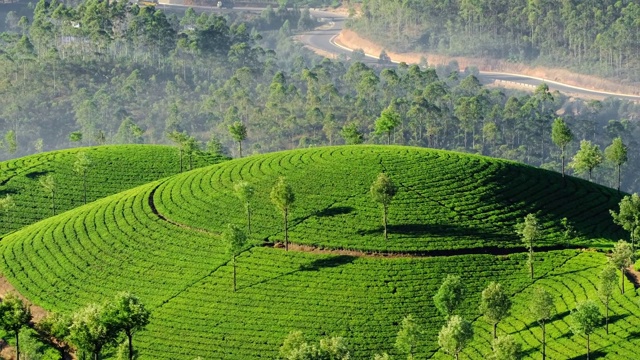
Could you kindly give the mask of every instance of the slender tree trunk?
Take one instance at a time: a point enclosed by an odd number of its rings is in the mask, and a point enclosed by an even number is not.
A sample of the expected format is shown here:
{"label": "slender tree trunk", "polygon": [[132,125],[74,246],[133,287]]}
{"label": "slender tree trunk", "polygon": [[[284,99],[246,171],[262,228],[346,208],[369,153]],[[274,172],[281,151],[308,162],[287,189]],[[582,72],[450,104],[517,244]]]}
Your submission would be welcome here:
{"label": "slender tree trunk", "polygon": [[588,175],[588,179],[591,183],[592,173],[592,169],[589,169]]}
{"label": "slender tree trunk", "polygon": [[459,360],[459,353],[456,352],[455,355],[455,359],[458,360]]}
{"label": "slender tree trunk", "polygon": [[242,142],[240,141],[238,142],[239,148],[239,157],[242,158]]}
{"label": "slender tree trunk", "polygon": [[562,148],[561,163],[562,161],[562,177],[565,177],[565,158],[564,145]]}
{"label": "slender tree trunk", "polygon": [[284,212],[284,222],[285,240],[285,251],[288,251],[288,209],[285,209]]}
{"label": "slender tree trunk", "polygon": [[609,309],[608,302],[608,298],[606,304],[605,317],[605,328],[607,336],[609,334],[608,327]]}
{"label": "slender tree trunk", "polygon": [[180,173],[183,172],[183,151],[181,147],[179,151],[180,159]]}
{"label": "slender tree trunk", "polygon": [[236,257],[234,254],[233,259],[233,291],[236,292]]}
{"label": "slender tree trunk", "polygon": [[84,204],[88,203],[87,202],[87,195],[86,197],[87,192],[86,179],[86,175],[83,175],[83,188]]}
{"label": "slender tree trunk", "polygon": [[589,360],[590,350],[590,338],[589,334],[586,335],[587,339],[587,360]]}
{"label": "slender tree trunk", "polygon": [[618,185],[617,189],[619,193],[620,192],[621,184],[621,166],[619,163],[617,167],[618,177]]}
{"label": "slender tree trunk", "polygon": [[388,138],[387,145],[390,145],[391,137],[391,131],[388,131]]}
{"label": "slender tree trunk", "polygon": [[625,270],[623,266],[621,269],[621,294],[624,294],[625,289],[624,288],[624,284]]}
{"label": "slender tree trunk", "polygon": [[133,360],[134,352],[132,340],[132,334],[130,329],[127,329],[126,332],[127,337],[128,337],[129,355],[129,360]]}
{"label": "slender tree trunk", "polygon": [[19,337],[19,330],[17,330],[15,331],[16,349],[16,355],[17,355],[16,359],[19,360],[20,358],[20,354]]}
{"label": "slender tree trunk", "polygon": [[250,205],[247,205],[247,209],[248,225],[248,236],[252,235],[251,234],[251,210]]}
{"label": "slender tree trunk", "polygon": [[534,262],[533,255],[533,250],[534,249],[530,248],[529,255],[529,262],[530,274],[532,281],[534,278],[534,271],[533,260]]}
{"label": "slender tree trunk", "polygon": [[496,339],[497,337],[497,327],[498,323],[497,322],[493,324],[493,339]]}
{"label": "slender tree trunk", "polygon": [[385,205],[383,205],[383,220],[384,232],[384,236],[385,240],[388,240],[387,223],[387,206]]}
{"label": "slender tree trunk", "polygon": [[546,358],[546,325],[544,321],[542,321],[542,359],[545,360]]}

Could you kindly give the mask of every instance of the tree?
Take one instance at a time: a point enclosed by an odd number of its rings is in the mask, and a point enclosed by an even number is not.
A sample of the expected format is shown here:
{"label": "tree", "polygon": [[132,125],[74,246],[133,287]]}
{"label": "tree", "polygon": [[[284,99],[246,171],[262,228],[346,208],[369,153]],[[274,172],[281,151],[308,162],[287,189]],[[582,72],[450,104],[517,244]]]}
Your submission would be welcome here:
{"label": "tree", "polygon": [[609,306],[610,299],[613,293],[614,289],[616,285],[617,275],[616,273],[617,269],[610,264],[601,271],[599,277],[598,292],[599,296],[605,307],[605,327],[607,335],[608,333]]}
{"label": "tree", "polygon": [[180,132],[176,130],[168,133],[167,136],[179,149],[179,154],[180,172],[184,171],[183,170],[183,154],[185,146],[189,137],[185,132]]}
{"label": "tree", "polygon": [[633,256],[634,252],[630,244],[622,240],[614,245],[613,251],[608,261],[615,267],[621,271],[621,294],[624,294],[624,281],[626,270],[633,262]]}
{"label": "tree", "polygon": [[67,343],[67,339],[70,333],[70,328],[72,321],[71,316],[60,313],[50,312],[41,320],[36,324],[35,324],[39,339],[53,347],[57,347],[60,354],[60,359],[64,359],[67,354],[69,346]]}
{"label": "tree", "polygon": [[407,355],[407,359],[413,359],[417,341],[418,337],[420,334],[420,330],[419,326],[415,322],[414,317],[410,314],[403,318],[400,331],[398,331],[395,344],[396,349],[400,352]]}
{"label": "tree", "polygon": [[447,318],[451,316],[453,312],[460,304],[462,300],[462,296],[464,291],[464,287],[459,276],[451,275],[447,275],[437,293],[433,297],[434,304],[440,313]]}
{"label": "tree", "polygon": [[16,359],[20,359],[19,333],[21,329],[29,324],[32,318],[32,317],[29,307],[19,298],[13,294],[9,294],[4,298],[0,304],[0,323],[5,331],[11,333],[15,336],[16,346],[16,352],[17,354]]}
{"label": "tree", "polygon": [[247,238],[245,234],[236,225],[232,224],[228,224],[227,228],[222,234],[222,241],[226,244],[227,254],[231,255],[232,259],[233,273],[233,291],[236,292],[236,258],[244,249],[247,243]]}
{"label": "tree", "polygon": [[542,360],[546,359],[546,322],[551,319],[551,317],[555,311],[554,301],[552,295],[543,287],[537,286],[534,290],[529,309],[532,316],[539,324],[542,330]]}
{"label": "tree", "polygon": [[78,142],[82,141],[83,136],[82,132],[78,131],[74,131],[69,134],[69,140],[72,142]]}
{"label": "tree", "polygon": [[76,312],[73,316],[71,325],[69,329],[69,334],[68,339],[80,349],[90,352],[93,356],[94,360],[99,360],[103,347],[115,341],[117,337],[117,332],[113,322],[110,321],[108,314],[104,306],[94,304],[90,304]]}
{"label": "tree", "polygon": [[39,178],[40,185],[41,185],[46,192],[48,192],[51,198],[52,204],[52,210],[54,216],[56,213],[55,200],[55,196],[57,188],[55,179],[53,175],[52,174],[48,174]]}
{"label": "tree", "polygon": [[529,214],[524,217],[524,222],[516,225],[516,232],[521,238],[521,240],[524,244],[528,251],[528,259],[530,274],[532,281],[534,278],[534,245],[537,240],[541,237],[541,234],[536,216],[533,214]]}
{"label": "tree", "polygon": [[484,315],[485,319],[493,325],[493,338],[496,339],[496,331],[498,323],[507,316],[509,315],[511,304],[510,298],[504,291],[499,283],[491,282],[487,288],[483,290],[481,299],[480,308],[481,313]]}
{"label": "tree", "polygon": [[596,144],[592,144],[591,141],[586,140],[582,140],[580,144],[580,150],[577,152],[569,166],[572,167],[577,174],[584,174],[586,171],[590,182],[593,169],[600,165],[603,160],[603,156],[599,146]]}
{"label": "tree", "polygon": [[0,211],[5,212],[5,217],[14,206],[15,208],[15,202],[12,196],[7,194],[4,198],[0,198]]}
{"label": "tree", "polygon": [[354,123],[351,123],[346,125],[341,129],[340,134],[343,138],[345,142],[345,144],[350,145],[355,145],[363,143],[363,137],[362,133],[358,130],[358,126]]}
{"label": "tree", "polygon": [[628,161],[628,150],[627,146],[623,143],[621,137],[616,137],[618,138],[613,139],[612,144],[606,148],[604,153],[607,160],[616,165],[617,169],[617,177],[618,183],[617,190],[620,191],[621,183],[621,166]]}
{"label": "tree", "polygon": [[7,152],[10,154],[14,154],[17,150],[17,139],[16,134],[14,130],[9,130],[5,135],[5,140],[7,148]]}
{"label": "tree", "polygon": [[391,135],[394,129],[401,123],[400,116],[395,109],[391,106],[390,106],[383,110],[380,116],[375,123],[375,130],[377,134],[381,134],[385,133],[387,136],[387,144],[389,145],[391,141]]}
{"label": "tree", "polygon": [[464,348],[473,338],[473,330],[471,324],[458,315],[454,315],[449,318],[447,322],[440,331],[438,337],[438,344],[445,352],[453,356],[457,360],[459,356],[459,354]]}
{"label": "tree", "polygon": [[199,153],[200,149],[200,142],[197,140],[192,136],[187,136],[184,143],[184,151],[189,157],[189,170],[193,170],[193,155]]}
{"label": "tree", "polygon": [[556,146],[558,146],[561,150],[562,175],[564,178],[565,172],[565,151],[566,147],[573,139],[573,134],[570,129],[562,118],[558,117],[555,120],[552,126],[552,140]]}
{"label": "tree", "polygon": [[521,344],[517,343],[513,336],[508,335],[506,336],[502,336],[494,339],[492,344],[493,350],[493,356],[492,360],[517,360],[521,358]]}
{"label": "tree", "polygon": [[587,344],[587,360],[589,359],[590,351],[590,334],[600,325],[601,319],[601,314],[598,306],[593,300],[588,300],[578,303],[575,310],[571,312],[572,330],[575,334],[581,334],[586,336]]}
{"label": "tree", "polygon": [[87,190],[86,177],[90,167],[92,163],[90,159],[84,151],[76,153],[76,159],[73,165],[73,169],[75,173],[82,177],[83,185],[83,196],[84,204],[88,203],[87,202]]}
{"label": "tree", "polygon": [[134,359],[133,334],[136,332],[143,329],[149,324],[150,312],[145,307],[138,297],[133,294],[126,292],[122,292],[117,294],[113,300],[107,305],[108,318],[113,324],[116,331],[123,331],[127,337],[128,341],[128,346],[129,360]]}
{"label": "tree", "polygon": [[281,358],[288,360],[346,360],[350,359],[350,354],[347,345],[342,337],[321,338],[319,345],[308,343],[301,331],[295,331],[290,333],[285,339],[279,351]]}
{"label": "tree", "polygon": [[247,129],[245,125],[240,121],[236,121],[231,125],[229,125],[228,129],[233,139],[238,142],[239,156],[241,159],[242,155],[242,143],[247,137]]}
{"label": "tree", "polygon": [[640,232],[640,197],[636,192],[630,196],[624,196],[619,205],[620,211],[617,213],[610,209],[610,214],[611,214],[615,223],[623,227],[623,229],[629,232],[631,242],[632,250],[635,250],[635,241],[639,230]]}
{"label": "tree", "polygon": [[255,193],[255,188],[249,183],[245,181],[239,181],[234,186],[234,191],[236,195],[244,205],[247,216],[247,233],[249,237],[251,234],[251,202]]}
{"label": "tree", "polygon": [[372,184],[370,189],[371,195],[374,201],[382,205],[383,211],[383,218],[384,236],[385,240],[388,240],[387,222],[388,218],[388,208],[392,200],[397,192],[397,188],[390,178],[384,173],[380,173],[377,178]]}
{"label": "tree", "polygon": [[286,180],[286,178],[281,176],[276,183],[272,189],[270,194],[270,198],[272,202],[283,214],[284,223],[285,241],[285,250],[288,251],[288,217],[290,209],[295,200],[295,195],[290,185]]}

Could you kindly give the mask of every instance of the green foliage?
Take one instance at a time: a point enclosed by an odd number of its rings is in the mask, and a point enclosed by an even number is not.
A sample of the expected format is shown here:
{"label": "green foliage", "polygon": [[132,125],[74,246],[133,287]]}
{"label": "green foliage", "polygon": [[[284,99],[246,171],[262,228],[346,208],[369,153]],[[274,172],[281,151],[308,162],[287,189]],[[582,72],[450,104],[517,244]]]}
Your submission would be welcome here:
{"label": "green foliage", "polygon": [[530,300],[530,312],[534,320],[542,324],[551,318],[554,313],[555,309],[553,298],[550,292],[541,286],[537,286],[534,291],[534,293]]}
{"label": "green foliage", "polygon": [[387,144],[391,144],[391,135],[397,126],[401,124],[400,116],[393,106],[390,106],[384,109],[375,123],[375,130],[377,134],[387,134]]}
{"label": "green foliage", "polygon": [[69,134],[69,140],[72,142],[81,142],[83,138],[83,136],[82,132],[78,131],[74,131]]}
{"label": "green foliage", "polygon": [[442,316],[444,316],[448,319],[459,306],[463,299],[464,291],[464,286],[459,276],[449,274],[442,283],[437,293],[433,297],[434,304]]}
{"label": "green foliage", "polygon": [[599,146],[587,140],[582,140],[580,143],[580,149],[573,158],[569,165],[578,174],[588,173],[588,178],[591,182],[592,171],[603,162],[603,156]]}
{"label": "green foliage", "polygon": [[292,331],[285,339],[283,344],[280,348],[280,358],[288,360],[346,360],[350,359],[350,354],[343,337],[338,337],[324,338],[320,340],[319,346],[306,341],[301,331]]}
{"label": "green foliage", "polygon": [[491,359],[494,360],[517,360],[521,358],[521,344],[517,343],[513,336],[507,335],[505,336],[497,337],[492,341],[493,353]]}
{"label": "green foliage", "polygon": [[618,186],[618,190],[620,190],[621,182],[621,166],[628,161],[628,147],[623,143],[621,137],[616,137],[618,138],[613,139],[612,144],[608,146],[605,150],[604,154],[606,159],[612,163],[616,165],[618,174],[618,181],[617,179]]}
{"label": "green foliage", "polygon": [[530,274],[532,281],[534,278],[534,260],[533,256],[534,252],[534,247],[536,243],[541,237],[541,233],[538,222],[537,217],[533,214],[527,214],[525,217],[523,222],[516,225],[516,232],[520,237],[522,242],[525,246],[528,251],[529,257],[529,266]]}
{"label": "green foliage", "polygon": [[416,323],[412,315],[410,314],[403,318],[400,329],[396,337],[395,344],[395,348],[400,352],[407,355],[407,359],[413,359],[416,351],[417,342],[421,332],[419,327]]}
{"label": "green foliage", "polygon": [[388,238],[388,234],[387,230],[388,208],[391,202],[395,196],[397,192],[397,187],[389,177],[386,173],[380,173],[372,184],[370,190],[371,195],[374,201],[382,205],[383,211],[383,215],[384,237],[386,241]]}
{"label": "green foliage", "polygon": [[591,300],[587,300],[577,304],[575,310],[571,314],[573,332],[577,334],[588,336],[596,330],[596,328],[600,326],[602,320],[600,310],[597,304]]}
{"label": "green foliage", "polygon": [[79,350],[88,352],[98,359],[103,348],[107,345],[115,343],[117,335],[116,329],[109,316],[110,315],[105,307],[97,304],[89,304],[73,314],[72,322],[69,328],[69,333],[68,340],[76,346]]}
{"label": "green foliage", "polygon": [[239,150],[239,157],[242,157],[242,143],[247,137],[247,128],[241,121],[237,121],[230,125],[229,126],[229,132],[233,139],[238,142]]}
{"label": "green foliage", "polygon": [[116,332],[123,331],[127,337],[129,348],[129,359],[134,359],[134,351],[132,339],[134,333],[144,329],[150,323],[150,311],[146,309],[144,305],[136,295],[126,292],[122,292],[115,295],[113,299],[107,303],[105,320],[114,328]]}
{"label": "green foliage", "polygon": [[292,188],[290,184],[284,176],[280,176],[270,192],[270,200],[276,207],[276,208],[282,212],[284,221],[285,249],[288,250],[288,218],[290,210],[296,198]]}
{"label": "green foliage", "polygon": [[511,300],[508,294],[507,295],[499,283],[492,282],[482,293],[480,305],[480,311],[488,322],[494,326],[494,331],[493,336],[496,340],[496,327],[499,322],[509,315],[511,304]]}
{"label": "green foliage", "polygon": [[556,146],[560,147],[561,151],[562,171],[563,177],[565,173],[565,149],[568,144],[573,140],[573,134],[571,130],[567,125],[565,121],[561,118],[556,118],[552,126],[552,140]]}
{"label": "green foliage", "polygon": [[20,359],[20,354],[19,337],[21,329],[28,326],[31,321],[32,317],[29,306],[22,301],[19,297],[13,294],[10,294],[3,298],[0,304],[0,326],[6,331],[13,334],[16,340],[16,358]]}
{"label": "green foliage", "polygon": [[349,123],[351,124],[347,124],[342,128],[340,133],[342,137],[347,145],[353,145],[362,144],[364,140],[362,133],[358,130],[358,126],[354,123]]}
{"label": "green foliage", "polygon": [[619,212],[616,212],[610,209],[610,213],[615,223],[619,225],[625,230],[629,232],[631,241],[632,248],[635,248],[635,241],[638,237],[638,231],[640,231],[640,196],[636,193],[624,196],[620,202],[619,207]]}
{"label": "green foliage", "polygon": [[237,196],[244,206],[247,216],[247,234],[250,235],[251,233],[251,203],[255,194],[255,189],[249,182],[245,181],[240,181],[234,184],[234,191]]}
{"label": "green foliage", "polygon": [[18,145],[17,144],[17,138],[16,134],[14,130],[9,130],[5,135],[5,144],[6,149],[9,154],[14,154],[17,150]]}
{"label": "green foliage", "polygon": [[472,339],[474,334],[471,324],[458,315],[452,315],[447,321],[447,322],[440,331],[438,338],[438,343],[443,350],[457,359],[459,354]]}
{"label": "green foliage", "polygon": [[598,294],[605,307],[606,312],[605,316],[606,331],[608,335],[609,306],[610,300],[616,287],[617,283],[617,269],[613,266],[606,266],[601,272],[599,277],[600,279],[598,286]]}

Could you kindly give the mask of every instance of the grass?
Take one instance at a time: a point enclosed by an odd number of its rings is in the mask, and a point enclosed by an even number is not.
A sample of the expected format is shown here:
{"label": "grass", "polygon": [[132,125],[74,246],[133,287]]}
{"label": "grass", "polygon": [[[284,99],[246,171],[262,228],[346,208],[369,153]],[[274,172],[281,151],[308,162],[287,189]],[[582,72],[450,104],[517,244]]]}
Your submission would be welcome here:
{"label": "grass", "polygon": [[[74,171],[74,163],[77,159],[77,152],[84,152],[91,161],[86,177],[88,202],[123,191],[127,189],[179,173],[179,160],[178,151],[175,147],[151,145],[118,145],[80,148],[43,153],[8,161],[0,162],[0,198],[11,194],[16,206],[7,212],[0,212],[0,236],[53,215],[51,196],[39,185],[39,177],[53,175],[57,185],[56,198],[56,212],[59,213],[84,204],[83,177]],[[194,166],[199,167],[220,162],[222,158],[204,155],[194,157]]]}
{"label": "grass", "polygon": [[[479,316],[477,308],[481,290],[491,281],[500,281],[515,299],[514,315],[498,326],[501,332],[514,333],[532,359],[537,357],[537,328],[527,316],[526,304],[532,292],[524,252],[500,256],[464,253],[520,247],[512,226],[529,211],[539,213],[545,234],[543,245],[563,244],[559,219],[566,216],[573,222],[580,236],[572,245],[605,242],[624,235],[612,222],[607,210],[615,208],[620,197],[614,190],[522,165],[475,156],[413,148],[364,146],[307,149],[250,157],[200,169],[143,185],[45,220],[11,234],[0,242],[0,270],[21,293],[48,310],[72,311],[89,302],[100,301],[123,289],[137,293],[152,310],[152,324],[135,339],[142,359],[275,358],[280,343],[290,330],[301,330],[313,338],[331,335],[345,336],[356,359],[367,359],[377,352],[386,351],[397,356],[393,344],[403,316],[413,314],[425,331],[420,341],[418,358],[441,358],[436,339],[444,320],[436,312],[431,299],[446,274],[459,274],[468,286],[461,314],[473,321],[477,336],[461,358],[481,359],[489,352],[490,328]],[[563,358],[582,354],[583,340],[569,333],[565,313],[580,299],[594,296],[598,273],[605,260],[604,255],[571,249],[541,252],[536,255],[536,282],[554,290],[559,315],[549,327],[549,358]],[[291,235],[292,243],[365,251],[448,256],[390,257],[335,255],[289,251],[262,245],[282,238],[281,218],[267,196],[278,175],[286,175],[296,192]],[[238,292],[232,292],[232,268],[218,233],[227,222],[245,224],[244,209],[232,192],[233,183],[241,179],[249,181],[258,189],[253,206],[252,245],[238,257]],[[594,338],[593,349],[613,358],[617,353],[630,355],[638,320],[633,290],[615,298],[617,317],[610,336]],[[380,171],[386,171],[400,189],[390,208],[391,240],[382,241],[380,209],[372,202],[368,193],[370,184]]]}

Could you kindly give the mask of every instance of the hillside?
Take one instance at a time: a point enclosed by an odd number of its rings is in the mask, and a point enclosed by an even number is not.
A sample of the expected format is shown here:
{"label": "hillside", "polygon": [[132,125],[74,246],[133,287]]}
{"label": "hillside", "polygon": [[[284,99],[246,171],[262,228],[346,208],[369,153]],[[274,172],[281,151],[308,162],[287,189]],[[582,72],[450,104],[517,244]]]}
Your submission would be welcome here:
{"label": "hillside", "polygon": [[[401,319],[412,313],[426,332],[419,342],[418,357],[441,358],[436,339],[444,320],[437,314],[431,299],[445,274],[459,274],[468,286],[462,314],[474,323],[476,338],[462,356],[480,360],[489,352],[490,328],[479,316],[477,307],[480,291],[491,281],[500,281],[514,297],[514,314],[498,327],[500,332],[513,333],[531,358],[537,358],[539,330],[526,311],[532,290],[524,253],[518,253],[518,240],[513,233],[513,224],[527,212],[536,212],[544,220],[545,246],[558,246],[562,241],[560,219],[567,216],[575,225],[581,237],[568,245],[598,243],[623,236],[612,223],[607,210],[616,207],[619,197],[615,191],[583,181],[505,161],[441,151],[401,147],[360,146],[306,149],[256,156],[203,168],[135,188],[45,220],[7,236],[0,244],[2,274],[26,297],[50,310],[71,311],[92,301],[100,301],[120,290],[135,291],[152,310],[152,324],[135,339],[141,359],[224,359],[274,358],[283,339],[291,330],[301,330],[315,339],[327,335],[345,336],[355,359],[366,359],[383,350],[398,356],[393,346]],[[566,317],[577,301],[595,297],[598,272],[605,263],[604,254],[567,249],[538,252],[535,259],[537,282],[553,290],[557,313],[548,329],[548,356],[555,359],[569,358],[584,353],[583,339],[570,333]],[[640,324],[633,290],[623,296],[615,294],[609,337],[599,330],[592,337],[592,350],[631,359],[639,343],[635,330]],[[238,257],[238,292],[232,292],[232,268],[218,235],[225,223],[245,224],[244,210],[231,191],[233,183],[243,178],[257,187],[253,210],[253,245]],[[291,251],[265,245],[281,240],[281,217],[269,201],[269,190],[279,175],[286,175],[296,193],[291,239],[295,243],[330,248],[399,253],[394,256],[373,256],[355,252],[346,255]],[[391,236],[388,242],[381,240],[380,209],[370,200],[369,185],[383,169],[400,187],[390,209]],[[517,252],[508,255],[472,254],[482,252]]]}
{"label": "hillside", "polygon": [[[84,204],[83,176],[74,170],[74,164],[78,159],[77,155],[80,151],[85,153],[90,162],[86,174],[87,202],[120,192],[133,187],[179,173],[180,168],[178,148],[168,146],[145,145],[117,145],[70,149],[37,154],[8,161],[0,162],[0,199],[10,194],[15,205],[5,212],[0,211],[0,236],[53,215],[51,195],[40,184],[40,178],[51,174],[54,178],[56,187],[55,194],[56,213],[60,213]],[[224,159],[213,156],[204,155],[193,157],[193,166],[198,167],[214,164]],[[189,160],[185,160],[187,169]]]}

